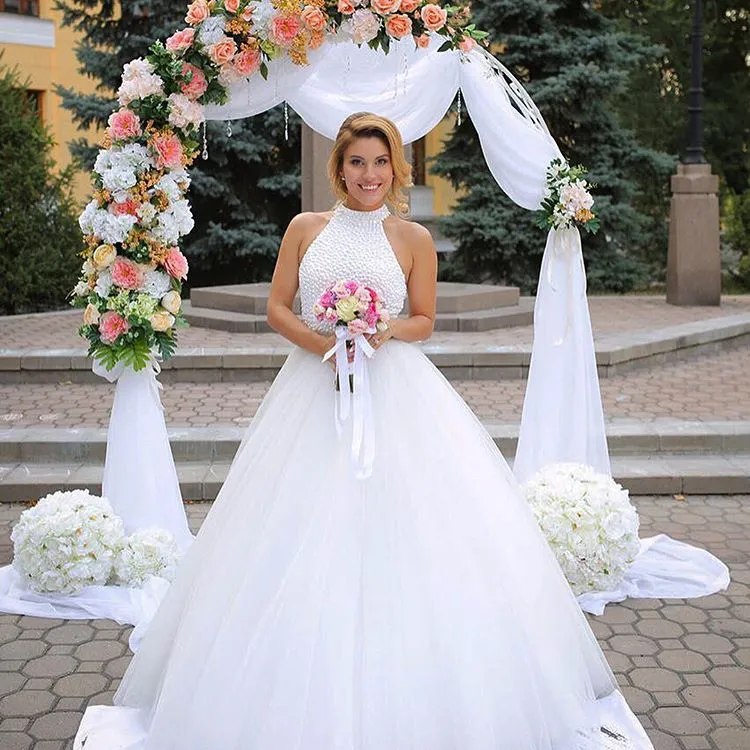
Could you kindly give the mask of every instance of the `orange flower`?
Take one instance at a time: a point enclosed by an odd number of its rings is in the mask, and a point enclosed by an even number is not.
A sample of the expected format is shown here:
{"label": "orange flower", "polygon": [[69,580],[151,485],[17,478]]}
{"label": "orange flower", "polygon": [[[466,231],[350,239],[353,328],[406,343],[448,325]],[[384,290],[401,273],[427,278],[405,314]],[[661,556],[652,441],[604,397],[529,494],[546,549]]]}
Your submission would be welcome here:
{"label": "orange flower", "polygon": [[383,16],[394,13],[398,10],[402,0],[371,0],[371,9]]}
{"label": "orange flower", "polygon": [[583,208],[577,211],[575,215],[576,220],[580,221],[582,223],[586,223],[590,221],[594,218],[594,215],[589,209]]}
{"label": "orange flower", "polygon": [[411,13],[416,10],[419,6],[421,0],[401,0],[400,9],[402,13]]}
{"label": "orange flower", "polygon": [[338,11],[344,15],[350,15],[354,13],[355,7],[352,0],[338,0],[338,6],[337,4]]}
{"label": "orange flower", "polygon": [[421,9],[420,16],[426,28],[430,31],[435,32],[444,27],[447,19],[447,11],[435,4],[427,4]]}
{"label": "orange flower", "polygon": [[313,6],[307,5],[301,13],[301,20],[308,29],[314,32],[321,32],[325,30],[327,19],[325,14],[320,9]]}
{"label": "orange flower", "polygon": [[208,48],[208,52],[210,57],[217,65],[221,66],[225,65],[231,61],[237,51],[237,47],[235,41],[228,37],[226,37]]}
{"label": "orange flower", "polygon": [[419,48],[427,48],[429,45],[429,35],[423,33],[422,35],[414,37],[415,44]]}
{"label": "orange flower", "polygon": [[187,14],[185,18],[185,21],[192,26],[198,25],[207,19],[210,15],[210,9],[206,0],[195,0],[188,8]]}
{"label": "orange flower", "polygon": [[412,33],[412,22],[409,17],[403,14],[394,14],[387,19],[385,26],[387,34],[393,38],[400,39]]}

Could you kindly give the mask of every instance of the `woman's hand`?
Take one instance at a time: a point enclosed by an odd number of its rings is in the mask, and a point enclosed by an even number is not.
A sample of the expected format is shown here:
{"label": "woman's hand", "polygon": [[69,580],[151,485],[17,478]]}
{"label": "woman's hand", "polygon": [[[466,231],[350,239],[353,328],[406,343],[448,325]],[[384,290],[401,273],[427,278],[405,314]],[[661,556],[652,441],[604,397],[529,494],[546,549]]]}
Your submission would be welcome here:
{"label": "woman's hand", "polygon": [[393,337],[393,321],[389,321],[385,330],[377,332],[366,337],[372,347],[377,350],[384,344]]}

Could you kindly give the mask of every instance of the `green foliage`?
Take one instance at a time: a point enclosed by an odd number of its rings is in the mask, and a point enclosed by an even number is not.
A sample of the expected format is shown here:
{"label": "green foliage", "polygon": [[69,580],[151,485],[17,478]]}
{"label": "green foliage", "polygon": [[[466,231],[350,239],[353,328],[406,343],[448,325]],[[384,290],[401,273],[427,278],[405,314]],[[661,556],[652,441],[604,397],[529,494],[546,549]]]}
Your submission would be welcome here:
{"label": "green foliage", "polygon": [[743,193],[738,195],[730,193],[726,196],[724,203],[724,230],[722,238],[722,249],[724,272],[724,284],[726,292],[743,291],[750,291],[750,188]]}
{"label": "green foliage", "polygon": [[[590,180],[596,184],[596,204],[603,231],[585,239],[584,250],[591,290],[627,291],[647,283],[655,265],[663,266],[666,256],[666,234],[664,222],[668,198],[668,177],[674,166],[674,158],[642,145],[619,121],[615,102],[626,88],[632,71],[657,55],[660,50],[640,36],[617,30],[615,23],[592,8],[591,3],[569,0],[482,0],[472,5],[476,24],[489,31],[501,59],[532,95],[568,162],[587,165]],[[443,231],[458,245],[440,272],[444,278],[512,283],[529,292],[535,289],[545,240],[531,213],[515,205],[505,196],[488,173],[472,123],[467,119],[455,130],[431,170],[449,179],[461,192],[454,214],[442,222]],[[653,258],[653,248],[658,246],[658,259]]]}
{"label": "green foliage", "polygon": [[[289,139],[285,141],[283,108],[279,108],[231,124],[232,136],[228,138],[225,123],[211,122],[207,127],[209,160],[198,159],[190,169],[192,183],[188,196],[193,208],[195,228],[184,240],[184,251],[191,264],[189,286],[258,281],[270,279],[283,230],[300,208],[300,119],[289,110]],[[98,82],[97,94],[82,94],[70,89],[58,88],[64,106],[72,112],[74,120],[83,127],[93,124],[104,125],[115,106],[115,93],[119,85],[124,63],[148,55],[157,66],[170,64],[168,58],[161,53],[161,46],[152,47],[155,41],[163,40],[184,25],[186,0],[142,0],[122,4],[109,0],[61,0],[57,5],[63,12],[64,22],[82,32],[82,40],[76,50],[81,69]],[[85,168],[91,169],[97,147],[80,138],[70,149]]]}
{"label": "green foliage", "polygon": [[69,288],[73,285],[80,262],[77,255],[80,245],[80,237],[71,190],[71,170],[56,174],[50,151],[53,145],[52,139],[24,91],[26,84],[15,71],[3,66],[0,59],[0,311],[3,315],[47,310],[61,307]]}

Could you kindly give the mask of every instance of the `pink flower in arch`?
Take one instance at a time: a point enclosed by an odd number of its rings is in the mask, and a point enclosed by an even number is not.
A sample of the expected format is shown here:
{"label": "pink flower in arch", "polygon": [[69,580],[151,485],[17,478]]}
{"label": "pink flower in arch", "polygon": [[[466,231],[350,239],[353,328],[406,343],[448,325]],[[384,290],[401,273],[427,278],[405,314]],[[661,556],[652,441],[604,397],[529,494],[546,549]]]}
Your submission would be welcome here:
{"label": "pink flower in arch", "polygon": [[144,283],[144,277],[142,272],[138,265],[131,260],[123,257],[118,257],[112,265],[111,270],[112,280],[114,284],[120,288],[134,290],[139,288]]}
{"label": "pink flower in arch", "polygon": [[298,17],[293,15],[278,15],[271,21],[270,34],[272,40],[281,46],[289,47],[302,28]]}
{"label": "pink flower in arch", "polygon": [[169,274],[176,279],[186,279],[188,274],[189,268],[187,259],[177,247],[171,247],[164,261],[164,266]]}
{"label": "pink flower in arch", "polygon": [[127,108],[123,108],[111,114],[108,120],[109,130],[109,134],[112,140],[116,141],[138,136],[142,134],[140,119],[134,112]]}
{"label": "pink flower in arch", "polygon": [[217,65],[221,66],[225,65],[231,61],[237,51],[237,47],[236,42],[231,38],[227,37],[213,45],[209,46],[208,51],[209,56]]}
{"label": "pink flower in arch", "polygon": [[255,72],[259,68],[261,57],[260,50],[256,48],[244,48],[234,59],[234,69],[241,75],[248,76]]}
{"label": "pink flower in arch", "polygon": [[193,43],[195,35],[195,30],[192,28],[186,28],[176,32],[166,40],[166,49],[175,53],[184,51],[190,47]]}
{"label": "pink flower in arch", "polygon": [[168,135],[156,135],[151,141],[151,146],[155,153],[155,163],[157,168],[179,169],[182,165],[183,151],[180,139],[173,133]]}
{"label": "pink flower in arch", "polygon": [[125,201],[112,203],[111,212],[116,215],[128,215],[137,216],[137,212],[140,205],[139,203],[131,198],[127,198]]}
{"label": "pink flower in arch", "polygon": [[100,337],[103,343],[108,344],[114,343],[119,336],[127,332],[130,328],[129,322],[124,318],[114,311],[108,311],[101,315],[99,322],[99,331]]}
{"label": "pink flower in arch", "polygon": [[208,86],[205,76],[202,70],[193,64],[187,63],[183,63],[181,73],[185,76],[192,74],[190,81],[181,83],[180,86],[182,93],[189,98],[195,100],[202,96],[205,92]]}

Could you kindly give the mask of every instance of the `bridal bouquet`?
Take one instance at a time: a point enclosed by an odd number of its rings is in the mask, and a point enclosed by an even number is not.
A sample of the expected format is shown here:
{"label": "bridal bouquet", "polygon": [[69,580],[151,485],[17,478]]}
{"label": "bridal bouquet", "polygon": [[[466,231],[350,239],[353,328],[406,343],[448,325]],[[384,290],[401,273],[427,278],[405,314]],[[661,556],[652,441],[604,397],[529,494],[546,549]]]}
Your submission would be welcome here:
{"label": "bridal bouquet", "polygon": [[559,463],[540,470],[523,488],[524,494],[556,558],[575,594],[612,590],[617,586],[640,550],[638,515],[628,496],[628,492],[607,475],[599,474],[587,465]]}
{"label": "bridal bouquet", "polygon": [[575,225],[582,226],[588,233],[596,233],[601,225],[597,216],[592,210],[595,201],[589,191],[590,185],[585,178],[586,170],[581,166],[571,166],[562,159],[555,159],[548,165],[545,194],[537,220],[539,226],[546,229],[567,229]]}
{"label": "bridal bouquet", "polygon": [[172,580],[180,554],[174,539],[168,532],[156,529],[140,530],[126,538],[123,523],[106,499],[90,494],[87,489],[55,492],[43,498],[33,507],[23,512],[11,535],[14,548],[13,565],[29,588],[35,592],[74,595],[87,586],[114,583],[131,587],[140,587],[149,576],[158,576]]}

